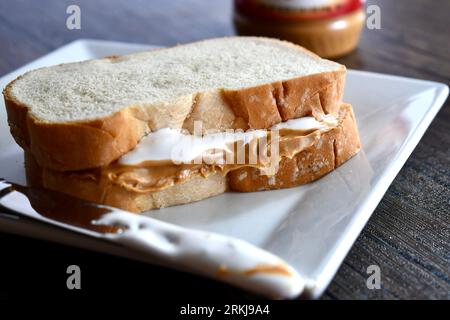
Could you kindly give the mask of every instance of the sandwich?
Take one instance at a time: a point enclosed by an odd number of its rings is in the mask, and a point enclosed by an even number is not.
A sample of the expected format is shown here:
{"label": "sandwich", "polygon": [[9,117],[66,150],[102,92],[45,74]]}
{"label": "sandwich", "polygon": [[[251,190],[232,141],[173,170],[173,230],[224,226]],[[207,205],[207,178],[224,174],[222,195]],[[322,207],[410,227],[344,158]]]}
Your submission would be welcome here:
{"label": "sandwich", "polygon": [[207,40],[169,48],[47,67],[28,72],[7,85],[3,92],[11,134],[24,151],[25,170],[28,184],[62,192],[80,198],[136,212],[197,201],[227,192],[251,192],[293,187],[313,181],[332,171],[360,151],[360,141],[352,106],[342,101],[346,70],[345,66],[321,58],[299,46],[274,39],[251,37],[231,37]]}

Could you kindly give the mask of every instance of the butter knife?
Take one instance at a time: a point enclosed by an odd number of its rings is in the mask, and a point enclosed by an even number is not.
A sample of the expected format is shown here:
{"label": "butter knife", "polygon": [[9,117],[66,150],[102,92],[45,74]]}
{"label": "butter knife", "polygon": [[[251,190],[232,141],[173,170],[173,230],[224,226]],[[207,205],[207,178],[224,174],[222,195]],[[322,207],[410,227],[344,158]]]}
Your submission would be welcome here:
{"label": "butter knife", "polygon": [[273,298],[295,298],[304,290],[304,279],[290,266],[280,258],[243,240],[219,234],[185,228],[151,218],[145,215],[141,215],[79,199],[62,193],[41,188],[25,186],[0,179],[0,212],[5,218],[24,219],[39,223],[49,224],[68,231],[87,235],[125,247],[138,253],[147,255],[150,260],[158,264],[209,277],[254,292]]}

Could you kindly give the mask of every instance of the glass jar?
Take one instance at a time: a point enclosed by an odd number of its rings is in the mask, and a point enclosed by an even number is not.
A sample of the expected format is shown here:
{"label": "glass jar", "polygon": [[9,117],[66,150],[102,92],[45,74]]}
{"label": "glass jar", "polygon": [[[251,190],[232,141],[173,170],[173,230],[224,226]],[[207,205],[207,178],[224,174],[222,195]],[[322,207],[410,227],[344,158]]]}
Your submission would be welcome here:
{"label": "glass jar", "polygon": [[234,23],[237,33],[241,35],[254,35],[278,38],[290,41],[301,45],[323,57],[334,58],[347,54],[356,47],[365,21],[364,0],[234,0]]}

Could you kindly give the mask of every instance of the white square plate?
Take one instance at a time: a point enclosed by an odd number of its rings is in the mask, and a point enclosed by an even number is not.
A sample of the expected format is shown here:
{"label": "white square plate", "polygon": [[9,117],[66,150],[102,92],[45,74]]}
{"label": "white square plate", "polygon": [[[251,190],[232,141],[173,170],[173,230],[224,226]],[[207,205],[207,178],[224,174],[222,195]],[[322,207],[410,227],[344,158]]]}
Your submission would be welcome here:
{"label": "white square plate", "polygon": [[[363,150],[355,157],[333,172],[313,183],[295,188],[275,191],[248,193],[229,193],[195,203],[152,211],[145,214],[157,219],[194,229],[210,231],[245,240],[284,259],[303,277],[305,284],[303,295],[312,298],[320,296],[327,286],[347,253],[391,183],[417,144],[448,95],[448,86],[439,83],[366,72],[348,70],[344,101],[351,103],[354,107],[362,142]],[[151,46],[92,40],[77,40],[3,77],[0,81],[1,88],[25,71],[39,67],[143,50]],[[139,259],[139,255],[134,254],[89,237],[79,235],[46,225],[15,220],[0,219],[0,230],[31,236]],[[0,176],[14,182],[25,183],[23,164],[23,153],[10,136],[3,100],[0,106]],[[268,294],[262,288],[260,294]]]}

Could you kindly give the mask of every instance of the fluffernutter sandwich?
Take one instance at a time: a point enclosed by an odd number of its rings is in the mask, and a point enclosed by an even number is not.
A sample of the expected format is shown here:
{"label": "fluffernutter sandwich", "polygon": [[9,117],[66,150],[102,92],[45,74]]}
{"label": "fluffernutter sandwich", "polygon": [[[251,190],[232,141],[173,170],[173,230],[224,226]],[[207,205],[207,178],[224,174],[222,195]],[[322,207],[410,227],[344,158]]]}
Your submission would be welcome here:
{"label": "fluffernutter sandwich", "polygon": [[321,58],[297,45],[275,39],[251,37],[230,37],[202,41],[170,48],[59,65],[30,71],[8,84],[3,91],[11,132],[17,143],[24,149],[26,177],[29,184],[63,192],[84,199],[136,212],[197,201],[229,191],[248,192],[294,187],[318,179],[354,156],[361,149],[353,108],[342,101],[346,71],[345,66]]}

